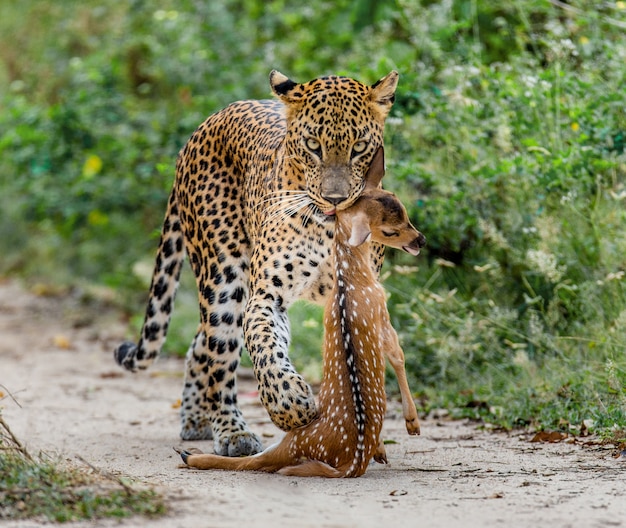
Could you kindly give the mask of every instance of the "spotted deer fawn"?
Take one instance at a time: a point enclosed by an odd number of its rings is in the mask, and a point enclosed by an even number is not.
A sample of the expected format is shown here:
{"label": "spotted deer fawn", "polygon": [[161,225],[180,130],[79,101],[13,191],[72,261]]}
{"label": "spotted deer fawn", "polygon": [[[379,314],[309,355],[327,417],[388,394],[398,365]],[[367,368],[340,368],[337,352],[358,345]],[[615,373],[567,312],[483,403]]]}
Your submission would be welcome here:
{"label": "spotted deer fawn", "polygon": [[201,469],[256,470],[296,476],[357,477],[363,474],[372,458],[383,463],[387,461],[380,435],[386,410],[385,377],[385,354],[389,359],[398,378],[408,434],[419,434],[420,428],[417,413],[408,385],[404,365],[404,355],[390,321],[384,292],[371,265],[370,241],[402,249],[416,256],[425,243],[425,237],[411,225],[405,209],[394,194],[377,188],[385,171],[382,147],[377,154],[368,173],[365,190],[356,203],[348,209],[336,212],[334,246],[335,280],[324,314],[324,330],[323,378],[319,392],[318,417],[308,425],[288,432],[280,442],[253,456],[233,458],[211,454],[197,454],[187,451],[178,451],[186,465]]}

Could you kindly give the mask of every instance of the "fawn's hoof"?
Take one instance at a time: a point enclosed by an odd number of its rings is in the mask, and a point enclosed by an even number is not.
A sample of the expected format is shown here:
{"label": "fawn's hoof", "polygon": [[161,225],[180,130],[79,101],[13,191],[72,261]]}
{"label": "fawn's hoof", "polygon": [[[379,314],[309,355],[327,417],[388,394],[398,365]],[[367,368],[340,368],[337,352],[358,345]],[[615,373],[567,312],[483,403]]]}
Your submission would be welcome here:
{"label": "fawn's hoof", "polygon": [[187,464],[188,457],[192,455],[193,454],[202,454],[202,451],[196,448],[182,449],[175,447],[173,447],[174,451],[180,455],[183,461],[183,463]]}
{"label": "fawn's hoof", "polygon": [[406,428],[409,435],[420,435],[420,424],[418,419],[417,417],[413,419],[407,419],[406,422]]}
{"label": "fawn's hoof", "polygon": [[174,451],[180,455],[182,459],[183,463],[187,464],[188,457],[189,457],[191,453],[190,453],[186,450],[182,450],[176,447],[173,447]]}

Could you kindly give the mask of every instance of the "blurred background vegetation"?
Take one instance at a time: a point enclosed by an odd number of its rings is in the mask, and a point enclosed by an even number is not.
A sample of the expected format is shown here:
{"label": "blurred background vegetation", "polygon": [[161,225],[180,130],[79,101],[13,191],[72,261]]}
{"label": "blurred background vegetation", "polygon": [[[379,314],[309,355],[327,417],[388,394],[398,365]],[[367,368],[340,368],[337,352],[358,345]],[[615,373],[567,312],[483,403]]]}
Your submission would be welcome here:
{"label": "blurred background vegetation", "polygon": [[[237,99],[269,97],[268,74],[273,67],[301,82],[326,74],[344,74],[371,83],[395,68],[402,76],[386,132],[387,188],[398,192],[430,245],[417,261],[389,251],[384,274],[392,317],[403,342],[412,386],[424,410],[444,406],[457,415],[479,415],[507,427],[530,424],[568,429],[609,431],[626,427],[626,2],[566,0],[311,0],[306,4],[285,0],[92,0],[70,1],[2,0],[0,8],[0,273],[63,289],[109,292],[107,298],[130,319],[129,338],[141,323],[154,252],[179,149],[204,117]],[[318,309],[298,305],[292,312],[294,361],[310,380],[319,375],[321,330]],[[183,354],[197,326],[194,285],[187,271],[166,350]]]}

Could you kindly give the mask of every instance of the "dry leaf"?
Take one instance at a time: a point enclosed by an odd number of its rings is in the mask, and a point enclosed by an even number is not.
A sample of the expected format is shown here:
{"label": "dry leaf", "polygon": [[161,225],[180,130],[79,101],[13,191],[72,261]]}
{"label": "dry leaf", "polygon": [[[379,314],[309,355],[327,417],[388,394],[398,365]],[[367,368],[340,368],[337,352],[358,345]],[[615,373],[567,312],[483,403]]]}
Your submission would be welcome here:
{"label": "dry leaf", "polygon": [[568,437],[568,434],[566,433],[555,431],[550,432],[548,431],[541,431],[536,433],[530,442],[540,442],[555,443],[560,442]]}
{"label": "dry leaf", "polygon": [[582,421],[580,429],[580,436],[583,437],[590,436],[591,434],[591,430],[594,426],[595,424],[594,420],[590,419],[586,419]]}
{"label": "dry leaf", "polygon": [[392,490],[389,495],[392,496],[401,496],[406,495],[409,493],[405,490]]}
{"label": "dry leaf", "polygon": [[111,371],[109,372],[102,373],[98,376],[102,379],[113,379],[123,377],[124,373],[116,371]]}
{"label": "dry leaf", "polygon": [[172,409],[176,409],[180,408],[182,404],[181,399],[178,399],[171,405]]}
{"label": "dry leaf", "polygon": [[59,287],[50,284],[40,283],[35,283],[30,289],[32,293],[38,296],[43,297],[52,297],[57,296],[61,294],[63,290]]}
{"label": "dry leaf", "polygon": [[71,341],[65,335],[61,334],[58,334],[53,337],[53,344],[58,348],[67,350],[68,349],[72,348]]}

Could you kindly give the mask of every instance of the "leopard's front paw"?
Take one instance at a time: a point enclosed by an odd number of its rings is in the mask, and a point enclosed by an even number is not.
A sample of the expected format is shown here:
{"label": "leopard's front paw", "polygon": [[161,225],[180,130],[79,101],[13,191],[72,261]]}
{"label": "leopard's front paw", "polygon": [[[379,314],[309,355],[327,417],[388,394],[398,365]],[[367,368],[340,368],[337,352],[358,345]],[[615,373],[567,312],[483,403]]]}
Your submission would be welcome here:
{"label": "leopard's front paw", "polygon": [[219,455],[233,457],[247,456],[255,454],[263,450],[262,442],[257,435],[249,431],[240,431],[235,433],[226,434],[215,440],[214,445],[214,452]]}
{"label": "leopard's front paw", "polygon": [[268,412],[271,419],[276,426],[286,432],[309,423],[317,416],[317,409],[314,396],[311,388],[299,374],[281,372],[282,376],[273,378],[268,382],[264,381],[260,385],[260,398]]}

